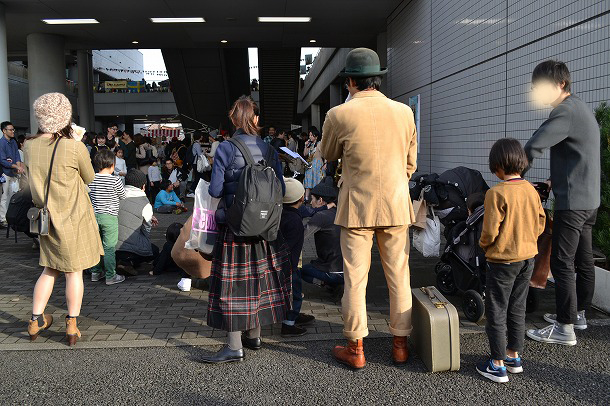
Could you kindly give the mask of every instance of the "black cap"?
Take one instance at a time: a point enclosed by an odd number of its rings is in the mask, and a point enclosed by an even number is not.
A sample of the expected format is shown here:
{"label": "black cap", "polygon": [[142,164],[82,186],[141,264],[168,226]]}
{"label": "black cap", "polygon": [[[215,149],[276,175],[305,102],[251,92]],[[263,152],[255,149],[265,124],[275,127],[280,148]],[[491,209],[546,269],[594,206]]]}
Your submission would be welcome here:
{"label": "black cap", "polygon": [[338,189],[334,186],[333,177],[325,177],[321,182],[312,189],[311,194],[321,197],[334,198],[338,197]]}

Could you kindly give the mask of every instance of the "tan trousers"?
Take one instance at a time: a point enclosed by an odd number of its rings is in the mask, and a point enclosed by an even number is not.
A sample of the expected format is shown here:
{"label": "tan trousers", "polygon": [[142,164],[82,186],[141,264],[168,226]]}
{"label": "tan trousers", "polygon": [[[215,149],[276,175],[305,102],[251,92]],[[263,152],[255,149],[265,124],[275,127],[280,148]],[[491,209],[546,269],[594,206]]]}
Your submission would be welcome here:
{"label": "tan trousers", "polygon": [[412,300],[411,296],[409,264],[408,265],[410,247],[408,232],[408,226],[356,229],[341,228],[341,247],[344,260],[344,275],[345,283],[342,301],[342,310],[344,322],[344,335],[349,339],[353,340],[362,338],[368,335],[366,304],[366,290],[371,262],[371,252],[374,236],[376,236],[384,271],[389,290],[390,302],[390,332],[396,336],[409,336],[412,330],[411,321]]}

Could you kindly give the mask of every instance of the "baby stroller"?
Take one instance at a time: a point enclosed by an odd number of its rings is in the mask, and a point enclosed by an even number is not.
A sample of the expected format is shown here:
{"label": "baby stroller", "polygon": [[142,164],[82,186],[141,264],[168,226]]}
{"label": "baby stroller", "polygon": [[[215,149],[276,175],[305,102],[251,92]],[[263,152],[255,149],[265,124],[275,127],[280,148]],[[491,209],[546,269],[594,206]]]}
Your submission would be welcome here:
{"label": "baby stroller", "polygon": [[445,250],[437,267],[436,285],[440,292],[447,295],[453,295],[457,292],[463,292],[463,310],[467,319],[474,322],[480,321],[484,313],[485,272],[486,266],[485,254],[479,246],[479,241],[482,231],[484,212],[484,206],[480,206],[464,221],[458,223],[451,229]]}
{"label": "baby stroller", "polygon": [[[459,292],[463,292],[463,311],[467,319],[473,322],[480,321],[485,311],[484,299],[485,295],[486,262],[485,255],[479,245],[483,222],[484,209],[482,205],[465,221],[457,224],[451,231],[447,241],[447,245],[439,263],[436,268],[436,285],[440,292],[446,295],[453,295]],[[528,295],[527,304],[527,312],[532,312],[536,310],[539,302],[538,293],[540,289],[536,288],[535,284],[531,284]],[[548,199],[548,186],[544,183],[534,183],[534,186],[539,194],[543,203]],[[548,259],[546,265],[539,265],[548,269]],[[539,238],[539,244],[544,235]],[[536,261],[541,261],[537,256]]]}
{"label": "baby stroller", "polygon": [[445,236],[448,240],[453,227],[457,224],[467,219],[468,215],[466,204],[467,197],[478,192],[486,192],[489,188],[479,171],[465,167],[458,167],[444,172],[440,175],[436,174],[420,175],[413,178],[410,190],[410,195],[412,200],[419,200],[423,192],[423,198],[428,206],[433,206],[435,211],[445,228]]}

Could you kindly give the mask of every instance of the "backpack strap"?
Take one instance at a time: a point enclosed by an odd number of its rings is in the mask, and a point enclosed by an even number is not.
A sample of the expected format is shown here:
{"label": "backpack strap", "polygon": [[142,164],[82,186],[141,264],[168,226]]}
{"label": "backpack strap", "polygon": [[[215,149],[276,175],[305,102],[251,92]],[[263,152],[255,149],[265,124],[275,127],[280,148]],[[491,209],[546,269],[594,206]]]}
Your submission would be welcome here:
{"label": "backpack strap", "polygon": [[252,154],[246,144],[241,140],[234,137],[234,138],[229,139],[228,142],[232,143],[242,154],[245,160],[247,165],[255,165],[256,163],[253,158]]}
{"label": "backpack strap", "polygon": [[272,164],[274,163],[274,154],[275,148],[268,144],[267,147],[267,152],[265,156],[265,162],[267,166],[273,168]]}

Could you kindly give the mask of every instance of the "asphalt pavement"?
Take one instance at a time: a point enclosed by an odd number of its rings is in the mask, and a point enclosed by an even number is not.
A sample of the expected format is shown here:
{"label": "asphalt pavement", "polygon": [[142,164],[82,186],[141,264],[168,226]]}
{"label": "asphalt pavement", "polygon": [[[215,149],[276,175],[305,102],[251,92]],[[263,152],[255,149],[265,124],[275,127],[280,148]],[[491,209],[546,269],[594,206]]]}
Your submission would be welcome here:
{"label": "asphalt pavement", "polygon": [[0,405],[103,405],[107,404],[202,405],[420,405],[472,404],[610,405],[610,327],[592,327],[578,334],[579,344],[574,347],[550,346],[527,340],[523,375],[511,375],[509,384],[497,384],[485,380],[476,373],[473,365],[485,355],[487,344],[485,334],[461,334],[461,366],[460,372],[428,373],[420,359],[413,353],[406,366],[396,367],[390,361],[391,338],[365,339],[366,369],[354,371],[334,362],[330,355],[330,348],[342,341],[317,341],[265,344],[262,350],[256,352],[248,351],[244,362],[220,365],[208,365],[197,362],[202,355],[219,347],[181,347],[56,351],[3,352],[0,358],[0,370],[4,371],[0,391]]}

